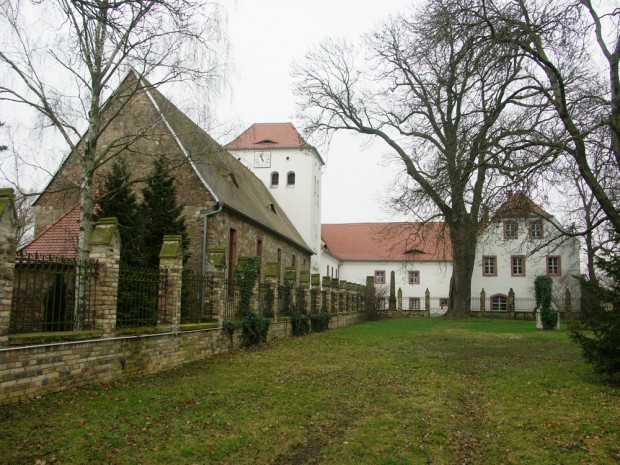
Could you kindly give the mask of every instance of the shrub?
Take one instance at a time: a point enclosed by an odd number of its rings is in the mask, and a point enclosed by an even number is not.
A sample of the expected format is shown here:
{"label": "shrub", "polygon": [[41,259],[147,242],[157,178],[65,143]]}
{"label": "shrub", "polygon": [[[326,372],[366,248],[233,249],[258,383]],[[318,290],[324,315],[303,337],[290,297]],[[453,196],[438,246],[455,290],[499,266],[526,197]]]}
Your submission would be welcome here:
{"label": "shrub", "polygon": [[331,315],[327,312],[319,312],[311,315],[310,319],[312,332],[320,332],[325,331],[329,328],[329,324],[331,320]]}
{"label": "shrub", "polygon": [[295,312],[291,315],[292,333],[293,336],[299,336],[307,334],[310,332],[310,320],[307,314],[300,312]]}
{"label": "shrub", "polygon": [[242,337],[243,345],[247,347],[260,344],[267,341],[268,330],[270,322],[269,318],[265,318],[252,311],[247,311],[241,321]]}
{"label": "shrub", "polygon": [[543,327],[543,329],[548,330],[554,329],[556,327],[558,319],[558,312],[551,307],[553,288],[553,281],[551,277],[546,275],[536,277],[535,282],[535,294],[537,307],[541,309],[541,316]]}
{"label": "shrub", "polygon": [[586,362],[592,366],[596,372],[604,376],[612,383],[620,384],[620,258],[616,257],[610,260],[599,260],[598,267],[605,271],[610,281],[610,287],[606,288],[586,280],[582,280],[583,289],[587,296],[589,315],[584,324],[584,332],[578,329],[572,329],[571,339],[581,346],[583,356]]}

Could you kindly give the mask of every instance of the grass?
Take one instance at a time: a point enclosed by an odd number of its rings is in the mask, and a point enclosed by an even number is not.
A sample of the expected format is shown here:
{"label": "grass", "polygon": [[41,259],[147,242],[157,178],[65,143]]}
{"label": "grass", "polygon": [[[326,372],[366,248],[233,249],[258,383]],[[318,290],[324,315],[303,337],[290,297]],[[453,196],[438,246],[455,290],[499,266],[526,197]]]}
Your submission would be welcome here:
{"label": "grass", "polygon": [[581,360],[577,347],[568,340],[567,331],[540,331],[530,322],[472,319],[452,322],[439,319],[406,319],[369,323],[311,336],[278,341],[260,349],[223,355],[155,376],[62,393],[19,404],[0,406],[0,463],[12,464],[85,463],[122,464],[306,464],[607,464],[620,462],[620,390],[600,384]]}

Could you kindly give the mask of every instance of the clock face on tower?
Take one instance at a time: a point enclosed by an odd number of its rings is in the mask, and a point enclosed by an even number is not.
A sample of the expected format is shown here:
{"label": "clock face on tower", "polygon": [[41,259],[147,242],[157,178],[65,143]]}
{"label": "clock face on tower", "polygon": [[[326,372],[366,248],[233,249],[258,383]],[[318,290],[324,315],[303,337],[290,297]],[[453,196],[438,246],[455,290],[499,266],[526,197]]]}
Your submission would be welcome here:
{"label": "clock face on tower", "polygon": [[258,151],[260,152],[255,152],[254,161],[254,167],[257,168],[267,167],[267,168],[271,166],[271,152],[263,151]]}

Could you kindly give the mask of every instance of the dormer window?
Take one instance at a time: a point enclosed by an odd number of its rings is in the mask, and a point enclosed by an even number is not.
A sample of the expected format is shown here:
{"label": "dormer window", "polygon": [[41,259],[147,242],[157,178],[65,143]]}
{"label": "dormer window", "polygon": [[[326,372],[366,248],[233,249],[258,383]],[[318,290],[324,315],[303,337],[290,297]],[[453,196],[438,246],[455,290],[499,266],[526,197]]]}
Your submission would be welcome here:
{"label": "dormer window", "polygon": [[258,144],[276,144],[276,142],[268,139],[264,139],[266,140],[262,140],[258,142],[256,143]]}
{"label": "dormer window", "polygon": [[533,239],[541,239],[543,236],[543,230],[542,223],[539,219],[535,221],[531,221],[529,225],[530,227],[530,238]]}
{"label": "dormer window", "polygon": [[287,177],[287,187],[293,187],[295,184],[295,172],[288,172]]}
{"label": "dormer window", "polygon": [[279,173],[277,172],[272,172],[271,175],[271,187],[273,188],[278,187],[279,183]]}
{"label": "dormer window", "polygon": [[238,184],[235,176],[234,173],[230,172],[226,179],[236,187],[238,188],[239,186]]}
{"label": "dormer window", "polygon": [[516,221],[505,221],[504,224],[504,239],[517,239],[518,237],[518,225]]}

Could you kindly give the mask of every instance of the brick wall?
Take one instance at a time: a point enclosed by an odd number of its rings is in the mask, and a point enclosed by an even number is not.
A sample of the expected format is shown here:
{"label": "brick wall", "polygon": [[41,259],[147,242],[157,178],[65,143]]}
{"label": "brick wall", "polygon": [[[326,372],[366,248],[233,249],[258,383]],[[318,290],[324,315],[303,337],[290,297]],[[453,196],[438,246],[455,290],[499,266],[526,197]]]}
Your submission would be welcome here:
{"label": "brick wall", "polygon": [[[94,383],[107,382],[126,377],[150,374],[169,369],[181,364],[204,359],[230,350],[229,341],[220,329],[207,329],[191,332],[171,333],[53,344],[42,346],[0,349],[0,403],[4,403]],[[270,324],[269,340],[289,337],[291,333],[290,322],[284,321]],[[361,322],[361,314],[335,315],[329,328],[343,327]],[[238,333],[234,345],[239,346]]]}
{"label": "brick wall", "polygon": [[[177,143],[145,94],[136,94],[111,122],[99,141],[100,148],[123,137],[132,143],[119,154],[127,161],[133,180],[148,178],[154,160],[161,154],[165,155],[172,166],[177,167],[170,173],[175,177],[178,203],[184,206],[183,214],[186,220],[190,259],[187,264],[190,269],[198,272],[201,268],[204,219],[201,213],[206,203],[214,200],[184,157]],[[295,254],[298,269],[309,269],[311,255],[257,224],[227,209],[209,218],[208,236],[208,248],[227,248],[230,227],[238,231],[238,256],[256,256],[256,241],[260,238],[263,242],[264,261],[276,261],[277,248],[282,249],[282,266],[290,266]],[[79,150],[70,154],[35,206],[35,236],[48,228],[79,203],[80,165]],[[112,162],[108,162],[96,170],[93,182],[93,191],[101,190],[103,178],[110,169]],[[137,181],[132,187],[141,202],[141,192],[145,184]],[[148,133],[143,129],[148,127]]]}

